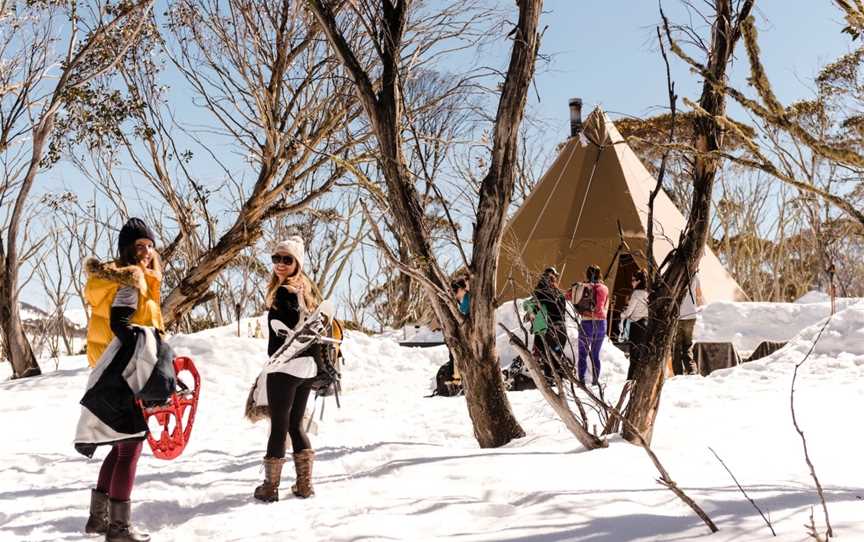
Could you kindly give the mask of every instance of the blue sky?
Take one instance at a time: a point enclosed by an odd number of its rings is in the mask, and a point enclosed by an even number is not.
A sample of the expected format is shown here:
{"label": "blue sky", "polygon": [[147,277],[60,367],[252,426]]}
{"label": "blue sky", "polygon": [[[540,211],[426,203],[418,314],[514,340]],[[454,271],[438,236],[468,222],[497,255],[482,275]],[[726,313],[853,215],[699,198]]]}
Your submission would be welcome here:
{"label": "blue sky", "polygon": [[[643,116],[658,112],[658,107],[668,107],[664,67],[657,45],[655,29],[660,19],[657,0],[546,0],[542,24],[548,25],[541,47],[542,52],[554,58],[535,78],[540,101],[532,94],[533,109],[542,116],[560,123],[560,137],[567,137],[567,104],[570,97],[581,97],[584,102],[584,115],[599,104],[614,117],[620,114]],[[840,10],[829,0],[756,0],[756,17],[764,63],[780,99],[786,102],[808,96],[811,92],[808,83],[822,66],[850,49],[849,35],[840,33],[844,25]],[[670,57],[678,96],[699,97],[699,80],[676,58]],[[732,74],[734,83],[743,87],[748,63],[743,48],[739,44]],[[663,0],[663,8],[673,23],[686,23],[688,18],[679,0]],[[730,112],[734,115],[741,112],[732,105]],[[694,4],[705,4],[698,0]]]}

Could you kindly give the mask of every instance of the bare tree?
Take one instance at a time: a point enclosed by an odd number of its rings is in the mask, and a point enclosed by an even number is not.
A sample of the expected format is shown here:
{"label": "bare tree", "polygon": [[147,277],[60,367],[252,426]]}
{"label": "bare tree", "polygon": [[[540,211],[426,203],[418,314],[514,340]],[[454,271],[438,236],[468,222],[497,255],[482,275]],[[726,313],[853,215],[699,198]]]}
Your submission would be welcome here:
{"label": "bare tree", "polygon": [[[169,290],[162,307],[167,326],[173,325],[202,303],[211,302],[212,316],[220,320],[219,295],[210,288],[221,275],[242,267],[242,252],[261,240],[264,227],[273,219],[298,213],[331,190],[351,166],[368,159],[352,153],[363,140],[363,127],[353,120],[360,113],[347,81],[334,75],[337,68],[316,24],[308,24],[293,1],[283,0],[273,6],[249,0],[184,0],[170,5],[162,33],[154,18],[149,25],[147,39],[138,48],[128,51],[119,69],[125,88],[123,93],[95,84],[80,102],[80,118],[70,119],[71,141],[85,143],[96,157],[81,168],[103,191],[111,193],[116,182],[108,157],[130,163],[147,184],[148,193],[163,201],[172,228],[162,228],[173,258],[166,258],[166,286]],[[168,68],[178,73],[191,103],[203,115],[188,116],[184,108],[168,101],[164,74]],[[206,177],[196,165],[203,163],[220,178]],[[167,67],[152,59],[167,58]],[[234,156],[226,156],[221,147],[229,148]]]}
{"label": "bare tree", "polygon": [[167,322],[173,321],[190,310],[207,292],[212,281],[243,249],[261,238],[263,225],[273,218],[300,212],[333,187],[346,171],[346,165],[361,162],[366,158],[350,154],[360,140],[352,122],[359,111],[345,81],[335,76],[336,66],[321,39],[319,25],[307,23],[294,3],[284,0],[274,7],[249,0],[214,1],[208,0],[186,0],[177,4],[171,12],[170,23],[178,48],[172,55],[173,62],[203,102],[216,124],[218,133],[228,138],[248,156],[255,169],[255,185],[248,191],[242,188],[242,183],[226,169],[226,175],[242,197],[233,222],[162,302]]}
{"label": "bare tree", "polygon": [[[347,40],[333,10],[334,3],[324,0],[310,0],[309,6],[352,80],[378,143],[381,157],[379,165],[384,177],[391,212],[399,235],[408,241],[409,257],[407,261],[391,255],[390,262],[420,282],[442,328],[448,345],[463,376],[469,414],[473,422],[475,437],[482,447],[497,447],[524,435],[510,408],[502,382],[495,343],[495,273],[504,220],[513,193],[518,133],[539,44],[538,23],[543,0],[519,0],[519,22],[511,33],[514,39],[509,65],[502,88],[495,122],[490,166],[482,183],[473,238],[473,252],[468,268],[473,277],[470,316],[463,317],[449,291],[449,282],[432,249],[429,229],[403,145],[404,117],[404,66],[401,62],[411,2],[407,0],[358,1],[350,3],[353,21],[363,26],[376,54],[374,68],[365,66],[355,47]],[[373,224],[373,233],[383,244],[383,238]]]}
{"label": "bare tree", "polygon": [[[715,153],[723,148],[724,126],[721,121],[725,114],[725,95],[723,91],[728,65],[741,32],[743,21],[749,17],[755,0],[741,0],[733,11],[733,0],[716,0],[712,3],[714,14],[706,65],[702,66],[703,84],[701,97],[698,104],[689,103],[699,116],[695,123],[693,145],[698,152],[693,159],[693,192],[687,220],[678,245],[657,268],[651,270],[655,277],[649,296],[649,318],[645,361],[635,368],[635,381],[626,418],[635,431],[624,428],[624,437],[636,443],[640,437],[651,442],[665,375],[665,360],[671,350],[680,303],[696,270],[708,237],[713,186],[720,162]],[[667,38],[672,49],[676,54],[689,58],[674,40],[667,24]]]}
{"label": "bare tree", "polygon": [[[119,7],[94,5],[88,6],[73,2],[65,10],[69,21],[68,40],[56,80],[48,80],[46,74],[53,68],[51,54],[55,31],[55,16],[60,15],[61,9],[50,4],[31,7],[30,15],[37,18],[30,34],[18,34],[15,39],[22,40],[13,45],[14,59],[22,68],[21,79],[11,85],[4,85],[2,103],[4,125],[9,128],[2,140],[4,153],[18,151],[9,147],[10,137],[28,135],[29,157],[20,162],[21,168],[14,172],[15,179],[6,179],[3,185],[16,184],[14,202],[5,234],[5,245],[0,241],[0,253],[2,281],[0,285],[0,325],[4,339],[5,353],[13,367],[13,378],[41,374],[34,355],[22,329],[19,311],[19,237],[22,218],[32,187],[45,159],[46,144],[52,132],[57,114],[72,93],[115,67],[123,55],[123,51],[134,44],[153,1],[144,0]],[[117,56],[110,53],[117,42],[124,44]]]}

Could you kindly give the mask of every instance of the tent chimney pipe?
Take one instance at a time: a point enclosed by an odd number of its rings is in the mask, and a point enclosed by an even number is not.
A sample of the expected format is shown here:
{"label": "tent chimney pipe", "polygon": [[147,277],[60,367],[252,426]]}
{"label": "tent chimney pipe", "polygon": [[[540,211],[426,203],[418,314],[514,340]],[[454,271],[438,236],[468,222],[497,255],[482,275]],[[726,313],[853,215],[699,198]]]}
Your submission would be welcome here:
{"label": "tent chimney pipe", "polygon": [[569,100],[570,120],[571,137],[577,137],[582,130],[582,120],[581,118],[582,102],[581,98],[573,98]]}

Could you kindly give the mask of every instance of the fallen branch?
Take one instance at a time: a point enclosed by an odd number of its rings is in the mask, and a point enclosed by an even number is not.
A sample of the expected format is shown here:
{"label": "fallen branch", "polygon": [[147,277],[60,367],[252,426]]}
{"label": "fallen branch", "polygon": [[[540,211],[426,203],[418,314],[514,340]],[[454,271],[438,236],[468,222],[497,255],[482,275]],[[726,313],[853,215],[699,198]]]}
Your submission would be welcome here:
{"label": "fallen branch", "polygon": [[[621,414],[620,410],[603,401],[581,382],[576,379],[575,383],[588,397],[593,403],[607,412],[611,418],[617,418],[635,436],[639,444],[649,457],[660,475],[657,482],[671,491],[690,508],[708,526],[712,533],[719,530],[716,525],[702,508],[679,487],[669,474],[640,431]],[[584,429],[575,419],[565,400],[551,390],[543,377],[542,370],[536,360],[519,337],[505,326],[499,323],[509,337],[510,344],[514,346],[528,367],[534,381],[543,396],[561,418],[567,427],[573,431],[573,426],[577,427],[580,434]],[[600,438],[589,433],[591,438]],[[574,435],[579,439],[578,433],[574,431]],[[607,445],[604,439],[604,447]]]}
{"label": "fallen branch", "polygon": [[[609,446],[606,440],[590,433],[574,414],[567,404],[566,396],[563,392],[557,393],[552,390],[548,383],[538,362],[521,339],[504,325],[499,323],[499,325],[509,337],[510,341],[525,363],[537,388],[546,401],[553,409],[565,425],[582,445],[590,450]],[[583,418],[586,424],[588,419]],[[559,390],[564,389],[559,386]]]}

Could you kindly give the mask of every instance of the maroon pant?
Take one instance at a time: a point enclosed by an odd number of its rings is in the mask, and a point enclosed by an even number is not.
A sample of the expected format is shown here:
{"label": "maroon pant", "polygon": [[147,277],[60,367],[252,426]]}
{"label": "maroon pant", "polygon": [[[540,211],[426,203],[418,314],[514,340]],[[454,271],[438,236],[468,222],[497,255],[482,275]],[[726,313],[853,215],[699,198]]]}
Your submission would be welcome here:
{"label": "maroon pant", "polygon": [[137,463],[142,451],[143,441],[124,442],[113,445],[111,451],[102,463],[97,484],[97,490],[108,494],[111,499],[122,501],[129,500],[132,490],[136,473]]}

